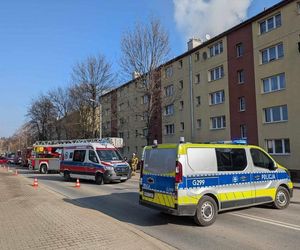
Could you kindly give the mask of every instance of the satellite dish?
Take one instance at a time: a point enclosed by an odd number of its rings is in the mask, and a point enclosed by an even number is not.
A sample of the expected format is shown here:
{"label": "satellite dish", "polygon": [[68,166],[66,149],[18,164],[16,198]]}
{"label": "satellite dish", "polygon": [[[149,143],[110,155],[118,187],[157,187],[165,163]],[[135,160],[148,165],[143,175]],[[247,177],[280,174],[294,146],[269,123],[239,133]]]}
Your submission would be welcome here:
{"label": "satellite dish", "polygon": [[212,37],[208,34],[205,35],[206,40],[208,40]]}

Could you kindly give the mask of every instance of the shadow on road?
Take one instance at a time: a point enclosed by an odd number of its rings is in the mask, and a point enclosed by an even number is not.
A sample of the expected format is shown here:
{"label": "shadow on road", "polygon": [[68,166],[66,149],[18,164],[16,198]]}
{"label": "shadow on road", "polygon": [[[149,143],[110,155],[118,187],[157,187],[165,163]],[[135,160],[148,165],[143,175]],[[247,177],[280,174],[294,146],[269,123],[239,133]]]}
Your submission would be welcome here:
{"label": "shadow on road", "polygon": [[76,199],[64,199],[66,202],[82,207],[96,210],[116,219],[120,221],[128,223],[139,226],[153,226],[169,224],[174,224],[190,226],[195,226],[193,218],[189,217],[179,217],[161,213],[155,210],[150,209],[142,206],[138,203],[139,194],[135,192],[127,192],[125,193],[119,193],[107,195],[99,196],[88,197]]}

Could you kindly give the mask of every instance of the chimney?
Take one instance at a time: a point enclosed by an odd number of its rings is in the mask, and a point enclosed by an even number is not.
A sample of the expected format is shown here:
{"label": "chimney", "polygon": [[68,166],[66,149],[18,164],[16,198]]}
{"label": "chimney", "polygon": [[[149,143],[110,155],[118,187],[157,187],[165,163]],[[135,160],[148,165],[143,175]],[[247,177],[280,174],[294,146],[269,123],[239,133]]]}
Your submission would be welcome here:
{"label": "chimney", "polygon": [[202,43],[201,39],[197,38],[191,38],[187,43],[188,47],[188,51],[202,44]]}
{"label": "chimney", "polygon": [[135,70],[132,74],[132,78],[133,80],[139,77],[140,77],[140,73],[136,71]]}

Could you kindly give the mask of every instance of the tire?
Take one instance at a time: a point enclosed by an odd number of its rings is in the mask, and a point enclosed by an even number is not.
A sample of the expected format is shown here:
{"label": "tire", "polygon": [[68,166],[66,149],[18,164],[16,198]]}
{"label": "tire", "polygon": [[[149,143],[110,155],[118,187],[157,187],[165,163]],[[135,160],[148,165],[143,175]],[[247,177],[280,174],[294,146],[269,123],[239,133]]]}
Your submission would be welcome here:
{"label": "tire", "polygon": [[275,199],[273,205],[275,208],[279,209],[283,209],[287,207],[289,205],[290,201],[290,194],[288,190],[285,187],[279,186],[276,192]]}
{"label": "tire", "polygon": [[48,172],[47,165],[46,164],[42,164],[40,168],[40,173],[43,174],[47,174]]}
{"label": "tire", "polygon": [[68,182],[71,180],[70,173],[69,171],[64,171],[64,180]]}
{"label": "tire", "polygon": [[214,223],[215,222],[218,210],[217,204],[213,198],[209,196],[203,196],[200,200],[197,206],[196,212],[194,216],[194,220],[197,225],[202,226],[208,226]]}
{"label": "tire", "polygon": [[103,180],[103,175],[99,173],[97,173],[95,177],[95,183],[98,185],[102,185],[104,181]]}

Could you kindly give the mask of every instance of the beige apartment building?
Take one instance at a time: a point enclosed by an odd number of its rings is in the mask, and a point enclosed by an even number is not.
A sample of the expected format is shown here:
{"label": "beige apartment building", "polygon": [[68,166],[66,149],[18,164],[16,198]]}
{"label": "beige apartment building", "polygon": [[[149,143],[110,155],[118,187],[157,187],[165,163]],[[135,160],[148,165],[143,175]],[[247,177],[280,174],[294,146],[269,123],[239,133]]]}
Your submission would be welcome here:
{"label": "beige apartment building", "polygon": [[[300,119],[297,115],[300,107],[300,98],[297,98],[300,88],[299,72],[300,68],[300,1],[292,0],[285,0],[217,36],[205,41],[193,39],[189,42],[187,52],[171,60],[160,67],[160,84],[161,109],[156,121],[153,138],[164,143],[178,142],[180,137],[185,137],[185,141],[196,142],[206,142],[225,141],[240,138],[247,139],[249,144],[257,144],[264,148],[277,160],[291,170],[293,175],[300,171],[300,160],[298,154],[300,150]],[[106,94],[102,98],[102,121],[104,136],[119,136],[124,138],[125,146],[123,150],[124,155],[129,156],[134,152],[141,156],[143,146],[147,144],[145,136],[148,132],[145,125],[145,96],[138,90],[137,81],[133,80]]]}

